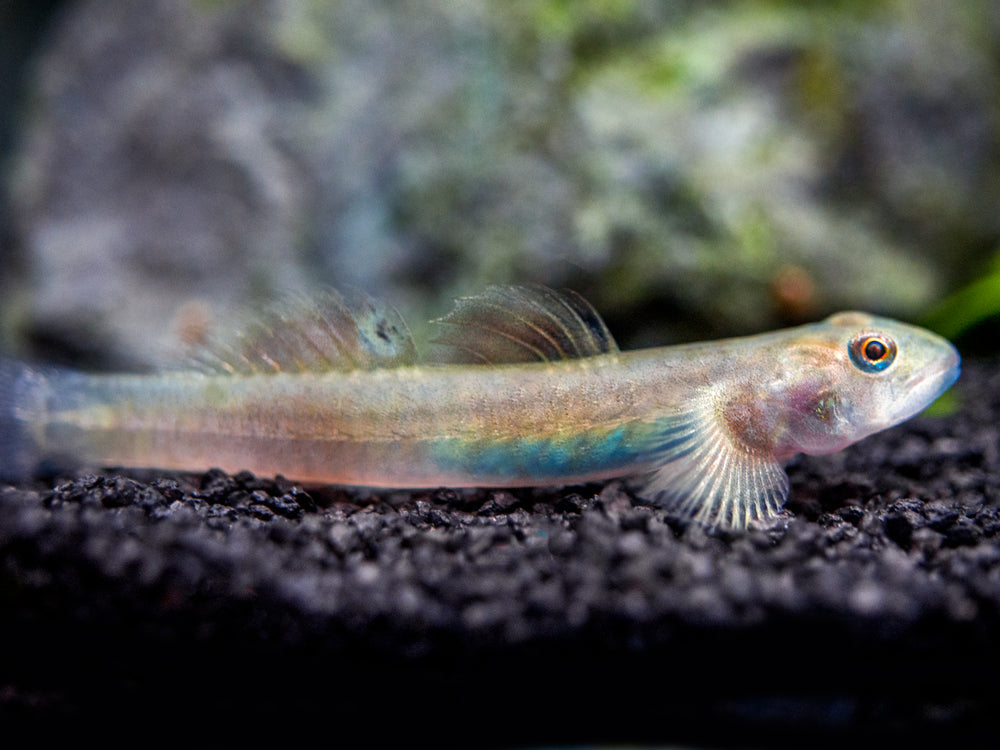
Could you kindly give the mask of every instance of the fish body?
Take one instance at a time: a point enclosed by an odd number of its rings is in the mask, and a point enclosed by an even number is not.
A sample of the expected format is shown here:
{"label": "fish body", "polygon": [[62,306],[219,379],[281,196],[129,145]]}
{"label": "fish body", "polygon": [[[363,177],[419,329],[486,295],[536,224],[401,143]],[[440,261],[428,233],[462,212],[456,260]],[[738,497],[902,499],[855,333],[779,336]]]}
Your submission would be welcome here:
{"label": "fish body", "polygon": [[212,467],[284,475],[302,482],[392,487],[565,485],[618,477],[637,479],[642,495],[705,523],[738,526],[777,515],[789,489],[781,463],[794,454],[832,452],[918,413],[956,380],[959,356],[950,343],[920,328],[860,313],[841,313],[821,322],[757,336],[625,352],[619,350],[598,315],[581,298],[540,287],[492,287],[482,296],[464,299],[444,322],[442,342],[455,355],[441,364],[418,362],[402,321],[373,304],[350,305],[336,295],[324,307],[305,304],[267,321],[235,343],[212,349],[198,371],[145,375],[93,375],[57,370],[33,370],[9,363],[0,368],[0,429],[7,420],[20,442],[0,446],[0,459],[22,468],[49,454],[98,464],[188,470]]}

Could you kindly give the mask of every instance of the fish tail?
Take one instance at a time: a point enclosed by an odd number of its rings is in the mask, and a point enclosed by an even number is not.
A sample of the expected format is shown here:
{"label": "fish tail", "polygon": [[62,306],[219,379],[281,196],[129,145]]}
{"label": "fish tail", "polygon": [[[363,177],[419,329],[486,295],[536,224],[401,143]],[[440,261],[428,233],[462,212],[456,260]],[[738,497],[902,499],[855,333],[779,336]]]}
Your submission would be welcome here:
{"label": "fish tail", "polygon": [[41,423],[51,389],[50,374],[16,361],[0,358],[0,481],[15,481],[24,479],[39,471],[43,459],[44,447],[40,444],[36,427]]}

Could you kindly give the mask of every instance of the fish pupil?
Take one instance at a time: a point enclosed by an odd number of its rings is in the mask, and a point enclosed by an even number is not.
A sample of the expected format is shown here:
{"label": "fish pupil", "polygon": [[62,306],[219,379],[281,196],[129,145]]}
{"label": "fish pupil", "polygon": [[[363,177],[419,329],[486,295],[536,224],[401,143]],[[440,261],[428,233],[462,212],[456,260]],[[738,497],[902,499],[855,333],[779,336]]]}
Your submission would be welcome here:
{"label": "fish pupil", "polygon": [[878,362],[886,356],[888,349],[884,343],[875,339],[870,339],[865,346],[864,353],[866,358],[874,362]]}

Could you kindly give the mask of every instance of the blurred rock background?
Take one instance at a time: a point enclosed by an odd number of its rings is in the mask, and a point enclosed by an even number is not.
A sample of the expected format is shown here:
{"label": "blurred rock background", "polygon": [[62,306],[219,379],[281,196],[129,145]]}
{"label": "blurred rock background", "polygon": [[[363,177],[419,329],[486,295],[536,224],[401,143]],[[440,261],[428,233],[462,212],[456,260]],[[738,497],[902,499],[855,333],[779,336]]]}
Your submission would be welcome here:
{"label": "blurred rock background", "polygon": [[284,292],[320,285],[357,286],[394,302],[414,323],[447,310],[451,298],[499,281],[536,281],[575,288],[593,301],[625,347],[758,331],[853,307],[919,320],[937,307],[939,328],[965,316],[964,328],[1000,310],[1000,292],[980,291],[974,315],[961,297],[1000,269],[990,265],[1000,246],[1000,5],[992,1],[664,2],[657,0],[425,0],[416,4],[373,0],[49,0],[9,0],[0,6],[0,158],[0,332],[7,351],[105,367],[142,366]]}

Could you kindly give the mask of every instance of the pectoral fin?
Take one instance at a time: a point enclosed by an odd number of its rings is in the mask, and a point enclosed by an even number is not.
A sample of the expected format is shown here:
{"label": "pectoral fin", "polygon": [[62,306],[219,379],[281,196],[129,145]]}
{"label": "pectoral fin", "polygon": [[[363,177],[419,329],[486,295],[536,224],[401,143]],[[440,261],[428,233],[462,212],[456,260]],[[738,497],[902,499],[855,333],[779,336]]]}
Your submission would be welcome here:
{"label": "pectoral fin", "polygon": [[655,467],[640,483],[640,493],[680,516],[690,518],[708,526],[722,525],[743,528],[750,522],[767,520],[778,514],[789,492],[788,478],[782,466],[759,445],[749,444],[731,429],[726,411],[729,404],[710,394],[688,411],[665,420],[663,429],[658,432],[658,443],[653,452]]}

